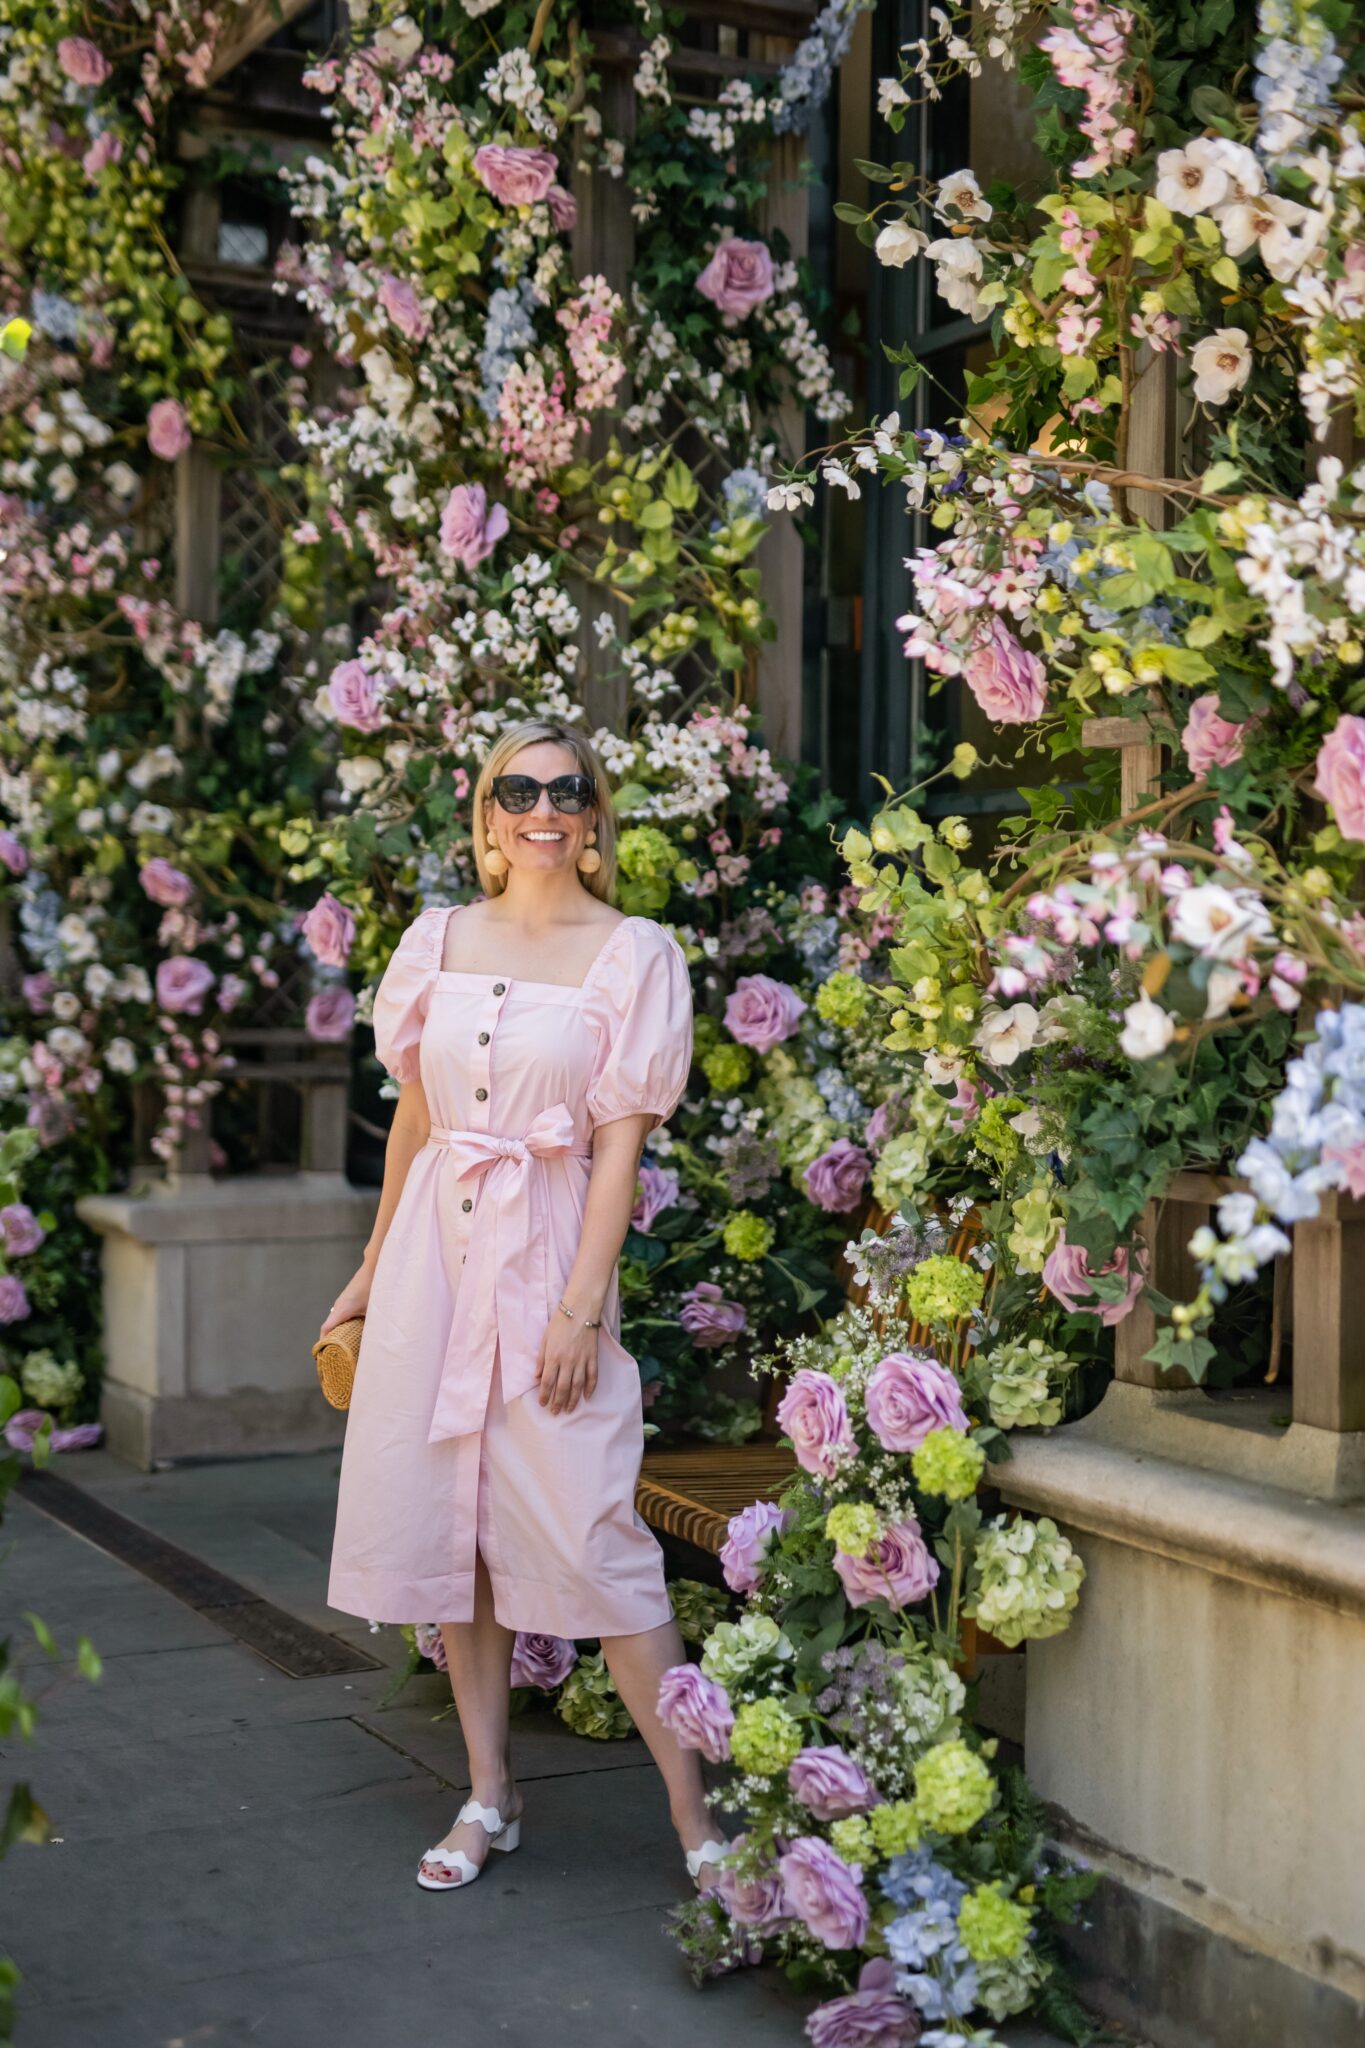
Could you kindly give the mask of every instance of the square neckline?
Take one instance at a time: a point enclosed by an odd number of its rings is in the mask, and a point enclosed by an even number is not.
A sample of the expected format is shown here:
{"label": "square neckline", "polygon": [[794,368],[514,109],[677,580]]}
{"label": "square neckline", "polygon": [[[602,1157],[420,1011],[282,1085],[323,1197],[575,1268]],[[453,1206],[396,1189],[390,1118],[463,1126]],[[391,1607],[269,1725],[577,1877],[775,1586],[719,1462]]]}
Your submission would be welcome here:
{"label": "square neckline", "polygon": [[519,976],[500,970],[447,969],[440,965],[450,922],[467,905],[455,903],[443,911],[439,928],[440,937],[437,952],[437,978],[490,980],[501,980],[507,984],[566,993],[581,993],[588,987],[601,961],[612,945],[623,926],[636,920],[631,914],[623,915],[596,953],[582,981],[577,984],[552,983]]}

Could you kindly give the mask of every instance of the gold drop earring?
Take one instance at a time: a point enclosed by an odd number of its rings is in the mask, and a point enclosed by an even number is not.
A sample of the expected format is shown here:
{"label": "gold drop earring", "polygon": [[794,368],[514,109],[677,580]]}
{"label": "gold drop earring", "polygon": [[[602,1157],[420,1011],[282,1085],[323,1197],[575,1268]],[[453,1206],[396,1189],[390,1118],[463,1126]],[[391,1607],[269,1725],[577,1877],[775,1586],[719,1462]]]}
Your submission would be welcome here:
{"label": "gold drop earring", "polygon": [[484,865],[488,874],[500,876],[506,872],[509,864],[507,856],[495,842],[490,834],[487,839],[484,857]]}
{"label": "gold drop earring", "polygon": [[601,854],[595,850],[596,834],[595,829],[589,829],[584,849],[580,854],[576,863],[578,871],[584,875],[590,875],[597,872],[601,866]]}

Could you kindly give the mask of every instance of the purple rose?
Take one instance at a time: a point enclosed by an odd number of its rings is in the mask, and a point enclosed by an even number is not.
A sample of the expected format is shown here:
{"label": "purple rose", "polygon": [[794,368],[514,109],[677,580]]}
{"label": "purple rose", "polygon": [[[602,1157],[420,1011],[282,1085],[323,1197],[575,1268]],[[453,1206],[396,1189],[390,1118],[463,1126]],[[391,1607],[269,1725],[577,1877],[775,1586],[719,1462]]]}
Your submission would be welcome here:
{"label": "purple rose", "polygon": [[334,716],[339,724],[368,735],[380,730],[386,722],[382,708],[383,694],[379,680],[367,669],[362,661],[355,659],[338,665],[332,672],[328,685],[328,699]]}
{"label": "purple rose", "polygon": [[878,1598],[884,1600],[899,1610],[916,1603],[930,1592],[940,1577],[939,1567],[926,1546],[918,1523],[913,1518],[888,1525],[865,1557],[853,1557],[836,1552],[833,1565],[851,1605],[859,1608]]}
{"label": "purple rose", "polygon": [[985,636],[976,643],[964,664],[963,677],[982,711],[996,722],[1006,724],[1022,723],[1040,717],[1046,703],[1046,672],[1040,659],[1025,649],[999,618],[994,618]]}
{"label": "purple rose", "polygon": [[736,237],[722,242],[696,280],[696,290],[713,302],[722,315],[741,319],[773,295],[774,273],[771,254],[765,243]]}
{"label": "purple rose", "polygon": [[153,454],[165,461],[175,461],[189,449],[193,441],[185,409],[178,401],[168,398],[157,401],[150,409],[147,422],[148,442]]}
{"label": "purple rose", "polygon": [[27,851],[21,842],[13,832],[7,829],[0,829],[0,860],[11,875],[20,876],[26,872],[29,864]]}
{"label": "purple rose", "polygon": [[810,1163],[802,1177],[808,1196],[815,1205],[829,1212],[842,1213],[852,1210],[860,1199],[870,1168],[869,1155],[850,1140],[841,1138]]}
{"label": "purple rose", "polygon": [[699,1282],[682,1296],[679,1321],[697,1347],[719,1347],[729,1342],[747,1328],[747,1314],[743,1305],[726,1299],[719,1285],[709,1282]]}
{"label": "purple rose", "polygon": [[448,1668],[448,1659],[440,1626],[433,1623],[417,1623],[414,1630],[416,1648],[422,1657],[433,1664],[436,1670],[445,1673]]}
{"label": "purple rose", "polygon": [[21,1201],[0,1208],[0,1233],[3,1237],[4,1252],[8,1257],[15,1258],[29,1255],[43,1243],[46,1234],[30,1207]]}
{"label": "purple rose", "polygon": [[1125,1296],[1116,1302],[1099,1302],[1094,1297],[1091,1283],[1093,1276],[1087,1253],[1081,1246],[1069,1244],[1062,1232],[1042,1268],[1043,1285],[1070,1312],[1096,1314],[1104,1327],[1111,1327],[1124,1320],[1131,1311],[1142,1288],[1143,1276],[1140,1270],[1130,1272],[1127,1251],[1121,1246],[1101,1270],[1102,1275],[1116,1274],[1128,1276],[1128,1287]]}
{"label": "purple rose", "polygon": [[509,519],[505,506],[497,503],[489,510],[483,484],[454,486],[446,503],[440,526],[440,545],[444,552],[459,562],[470,573],[491,554],[497,542],[508,531]]}
{"label": "purple rose", "polygon": [[807,1005],[791,986],[762,974],[740,977],[726,1003],[723,1022],[736,1042],[764,1054],[795,1033]]}
{"label": "purple rose", "polygon": [[834,1476],[848,1457],[856,1453],[857,1446],[842,1391],[830,1375],[804,1367],[796,1372],[775,1413],[779,1426],[792,1441],[797,1461],[805,1471],[826,1478]]}
{"label": "purple rose", "polygon": [[[715,1891],[733,1921],[741,1926],[763,1931],[769,1930],[790,1915],[777,1866],[773,1862],[754,1875],[742,1877],[731,1867],[723,1865],[717,1875]],[[738,1851],[745,1846],[746,1837],[741,1834],[733,1839],[732,1848]]]}
{"label": "purple rose", "polygon": [[161,857],[155,857],[144,864],[139,873],[139,880],[144,892],[151,901],[163,907],[178,908],[187,904],[193,893],[192,880],[169,861]]}
{"label": "purple rose", "polygon": [[51,1011],[54,986],[52,978],[45,970],[22,977],[21,992],[25,1002],[34,1014],[46,1014]]}
{"label": "purple rose", "polygon": [[485,143],[473,156],[473,170],[487,191],[502,204],[513,206],[529,206],[547,198],[557,180],[558,167],[555,157],[546,151]]}
{"label": "purple rose", "polygon": [[914,2006],[895,1994],[896,1967],[888,1958],[878,1957],[865,1963],[860,1973],[857,1990],[818,2007],[808,2018],[805,2029],[813,2048],[913,2048],[920,2035],[920,2018]]}
{"label": "purple rose", "polygon": [[338,901],[330,892],[326,892],[301,921],[300,932],[317,959],[326,966],[345,967],[348,963],[355,935],[355,920],[352,912]]}
{"label": "purple rose", "polygon": [[429,321],[411,282],[387,273],[383,277],[378,294],[379,303],[389,318],[404,336],[414,341],[422,340],[428,331]]}
{"label": "purple rose", "polygon": [[1339,717],[1335,726],[1322,745],[1317,756],[1314,791],[1329,804],[1341,833],[1352,841],[1365,841],[1365,718],[1347,714]]}
{"label": "purple rose", "polygon": [[810,1836],[795,1838],[778,1861],[782,1883],[790,1907],[818,1941],[831,1950],[859,1948],[867,1932],[868,1910],[857,1867],[845,1864],[824,1840]]}
{"label": "purple rose", "polygon": [[704,1676],[695,1664],[685,1663],[666,1670],[660,1683],[657,1706],[658,1717],[684,1748],[699,1750],[707,1760],[717,1764],[730,1758],[730,1737],[735,1718],[725,1690]]}
{"label": "purple rose", "polygon": [[102,85],[111,75],[112,66],[98,46],[86,38],[70,36],[61,39],[57,45],[58,62],[67,78],[81,87],[92,88]]}
{"label": "purple rose", "polygon": [[807,1747],[799,1753],[790,1766],[788,1780],[792,1793],[818,1820],[829,1821],[865,1811],[878,1802],[878,1795],[859,1764],[840,1747],[835,1745],[826,1747]]}
{"label": "purple rose", "polygon": [[20,1409],[10,1416],[4,1427],[4,1439],[9,1449],[22,1453],[31,1452],[34,1439],[48,1419],[44,1411],[36,1408]]}
{"label": "purple rose", "polygon": [[199,1014],[214,982],[214,974],[205,963],[191,956],[176,955],[163,960],[158,967],[155,982],[156,1000],[160,1009],[170,1014]]}
{"label": "purple rose", "polygon": [[773,1536],[784,1531],[792,1519],[790,1512],[780,1508],[773,1501],[757,1500],[729,1519],[726,1540],[719,1553],[719,1559],[726,1584],[733,1592],[745,1594],[755,1591],[759,1584],[764,1564]]}
{"label": "purple rose", "polygon": [[549,1692],[562,1684],[578,1661],[578,1652],[572,1640],[545,1633],[520,1631],[516,1634],[511,1667],[511,1685],[529,1686]]}
{"label": "purple rose", "polygon": [[898,1453],[917,1450],[931,1432],[944,1426],[966,1431],[970,1422],[962,1405],[959,1385],[953,1374],[927,1353],[897,1351],[880,1361],[868,1379],[865,1398],[868,1423],[884,1449]]}
{"label": "purple rose", "polygon": [[679,1177],[677,1171],[645,1163],[639,1170],[638,1181],[639,1192],[630,1218],[631,1226],[643,1233],[648,1233],[658,1215],[676,1205],[679,1192]]}
{"label": "purple rose", "polygon": [[344,986],[332,985],[317,991],[309,1001],[305,1015],[306,1028],[310,1037],[318,1042],[335,1043],[347,1039],[353,1025],[356,1007],[355,997]]}
{"label": "purple rose", "polygon": [[1247,725],[1224,720],[1219,714],[1217,693],[1209,692],[1196,699],[1191,705],[1181,739],[1192,773],[1200,779],[1214,766],[1229,766],[1241,758]]}
{"label": "purple rose", "polygon": [[108,167],[121,161],[123,152],[122,139],[112,130],[105,130],[99,134],[86,150],[82,158],[82,171],[87,179],[93,181]]}
{"label": "purple rose", "polygon": [[96,1447],[102,1441],[104,1433],[102,1423],[92,1422],[53,1430],[50,1442],[53,1452],[72,1452]]}
{"label": "purple rose", "polygon": [[0,1275],[0,1324],[11,1324],[27,1318],[31,1311],[26,1291],[21,1281],[12,1274]]}
{"label": "purple rose", "polygon": [[552,223],[557,232],[569,232],[576,226],[578,214],[576,200],[570,192],[557,184],[550,189],[547,196]]}

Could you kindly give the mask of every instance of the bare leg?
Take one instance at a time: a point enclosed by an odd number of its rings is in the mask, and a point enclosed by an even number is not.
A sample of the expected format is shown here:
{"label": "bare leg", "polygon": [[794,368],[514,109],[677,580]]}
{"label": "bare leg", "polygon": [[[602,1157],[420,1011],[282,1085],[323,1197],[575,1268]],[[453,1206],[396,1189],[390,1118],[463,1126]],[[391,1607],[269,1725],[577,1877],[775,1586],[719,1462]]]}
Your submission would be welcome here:
{"label": "bare leg", "polygon": [[[453,1693],[469,1758],[472,1797],[480,1803],[498,1810],[506,1820],[520,1815],[523,1803],[512,1779],[509,1725],[510,1667],[515,1635],[495,1620],[492,1590],[482,1556],[477,1554],[475,1572],[475,1610],[472,1622],[441,1625]],[[489,1834],[479,1822],[457,1823],[438,1846],[463,1852],[480,1867],[488,1854]],[[422,1863],[423,1874],[444,1881],[456,1881],[456,1874],[437,1864]]]}
{"label": "bare leg", "polygon": [[[686,1651],[675,1620],[668,1623],[646,1632],[600,1639],[604,1656],[617,1688],[665,1781],[672,1820],[685,1850],[693,1850],[722,1832],[704,1802],[704,1786],[698,1752],[684,1748],[658,1718],[656,1698],[664,1671],[685,1661]],[[703,1889],[710,1889],[715,1866],[704,1864],[699,1882]]]}

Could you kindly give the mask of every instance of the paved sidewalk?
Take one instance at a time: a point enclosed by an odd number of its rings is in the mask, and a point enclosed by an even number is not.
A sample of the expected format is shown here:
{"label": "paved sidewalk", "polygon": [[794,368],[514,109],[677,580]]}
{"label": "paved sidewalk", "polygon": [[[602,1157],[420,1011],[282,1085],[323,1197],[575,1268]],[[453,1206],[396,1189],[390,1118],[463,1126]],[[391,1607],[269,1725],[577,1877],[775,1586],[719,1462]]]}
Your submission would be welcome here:
{"label": "paved sidewalk", "polygon": [[[462,1745],[443,1679],[413,1680],[395,1706],[381,1708],[389,1670],[291,1680],[199,1612],[17,1498],[1,1539],[0,1632],[20,1636],[25,1609],[41,1614],[65,1648],[88,1632],[106,1662],[98,1686],[32,1666],[34,1687],[47,1689],[37,1741],[4,1750],[3,1777],[26,1775],[52,1818],[51,1845],[15,1848],[4,1868],[4,1946],[23,1970],[18,2045],[25,2048],[354,2048],[437,2039],[468,2048],[496,2040],[517,2048],[800,2048],[805,2010],[775,1970],[748,1971],[694,1991],[662,1923],[687,1889],[657,1778],[639,1741],[601,1745],[575,1737],[550,1713],[530,1714],[516,1724],[516,1764],[528,1800],[523,1847],[454,1899],[423,1893],[412,1880],[420,1850],[443,1833],[467,1783]],[[336,1456],[190,1467],[148,1477],[96,1454],[58,1462],[63,1476],[314,1626],[391,1662],[399,1638],[336,1615],[323,1603]],[[1018,2032],[1013,2048],[1049,2048],[1040,2036]]]}

